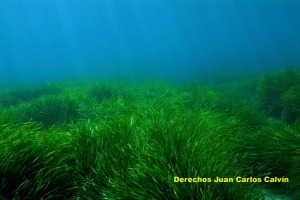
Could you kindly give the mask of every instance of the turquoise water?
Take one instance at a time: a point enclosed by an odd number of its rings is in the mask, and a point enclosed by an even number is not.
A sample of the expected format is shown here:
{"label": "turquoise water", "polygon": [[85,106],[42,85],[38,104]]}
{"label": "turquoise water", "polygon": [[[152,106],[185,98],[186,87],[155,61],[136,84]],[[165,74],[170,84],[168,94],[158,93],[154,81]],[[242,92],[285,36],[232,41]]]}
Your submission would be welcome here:
{"label": "turquoise water", "polygon": [[139,76],[144,75],[157,77],[181,79],[193,77],[206,72],[244,70],[250,70],[254,69],[265,70],[289,66],[299,66],[300,60],[300,0],[217,0],[213,1],[205,0],[68,0],[0,0],[0,79],[8,82],[31,81],[44,81],[78,77],[103,76]]}
{"label": "turquoise water", "polygon": [[[81,0],[0,0],[0,199],[199,199],[203,200],[224,199],[250,200],[265,199],[300,199],[300,67],[300,0]],[[201,182],[191,183],[188,179],[215,180],[216,176],[223,180],[229,179],[230,183]],[[275,183],[265,181],[265,177],[274,177]],[[246,182],[240,183],[237,177],[243,178]],[[282,184],[279,180],[291,180]]]}

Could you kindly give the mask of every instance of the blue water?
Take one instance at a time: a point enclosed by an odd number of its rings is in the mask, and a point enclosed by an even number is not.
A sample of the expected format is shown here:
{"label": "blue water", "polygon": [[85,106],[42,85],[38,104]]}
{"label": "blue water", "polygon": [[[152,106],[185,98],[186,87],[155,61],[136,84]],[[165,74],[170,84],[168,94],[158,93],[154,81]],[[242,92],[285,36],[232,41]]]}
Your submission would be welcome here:
{"label": "blue water", "polygon": [[254,69],[265,70],[289,66],[295,67],[300,66],[300,0],[294,0],[126,0],[0,0],[0,80],[19,81],[54,80],[63,78],[124,75],[129,76],[142,75],[162,77],[192,77],[202,73],[239,70],[250,70]]}

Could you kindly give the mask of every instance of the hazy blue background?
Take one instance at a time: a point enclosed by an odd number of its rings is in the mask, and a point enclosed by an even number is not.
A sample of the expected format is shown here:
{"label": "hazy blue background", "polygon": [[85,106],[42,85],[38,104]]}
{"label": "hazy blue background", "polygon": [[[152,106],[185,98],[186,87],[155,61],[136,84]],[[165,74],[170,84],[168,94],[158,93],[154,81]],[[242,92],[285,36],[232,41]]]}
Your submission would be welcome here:
{"label": "hazy blue background", "polygon": [[139,74],[163,77],[187,77],[200,73],[221,71],[258,69],[267,69],[288,66],[300,66],[300,0],[157,0],[0,0],[0,79],[9,81],[50,80],[64,78],[104,75],[114,75],[118,74],[131,76]]}

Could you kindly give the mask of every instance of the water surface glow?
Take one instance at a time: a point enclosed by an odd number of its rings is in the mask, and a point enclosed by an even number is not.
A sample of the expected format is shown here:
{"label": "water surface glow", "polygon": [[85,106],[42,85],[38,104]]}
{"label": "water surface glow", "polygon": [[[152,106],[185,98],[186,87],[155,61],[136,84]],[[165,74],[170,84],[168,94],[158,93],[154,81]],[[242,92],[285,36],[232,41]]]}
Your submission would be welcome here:
{"label": "water surface glow", "polygon": [[207,71],[228,71],[236,69],[248,70],[254,68],[266,69],[287,66],[299,66],[300,60],[300,0],[242,0],[217,0],[213,1],[205,0],[69,0],[0,0],[0,79],[15,80],[36,80],[53,79],[64,77],[99,75],[127,75],[142,74],[166,77],[170,76],[179,78]]}

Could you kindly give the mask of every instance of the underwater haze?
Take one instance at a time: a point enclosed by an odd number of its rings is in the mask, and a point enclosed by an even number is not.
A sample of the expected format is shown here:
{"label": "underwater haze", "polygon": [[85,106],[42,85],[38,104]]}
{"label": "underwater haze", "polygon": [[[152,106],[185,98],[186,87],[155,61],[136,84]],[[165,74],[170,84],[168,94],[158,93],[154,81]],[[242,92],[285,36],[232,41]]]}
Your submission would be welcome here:
{"label": "underwater haze", "polygon": [[1,80],[12,82],[33,81],[45,81],[69,78],[87,78],[97,76],[149,76],[180,79],[193,77],[206,72],[264,70],[290,66],[294,67],[300,65],[300,1],[295,0],[169,0],[40,0],[0,0],[0,76]]}

